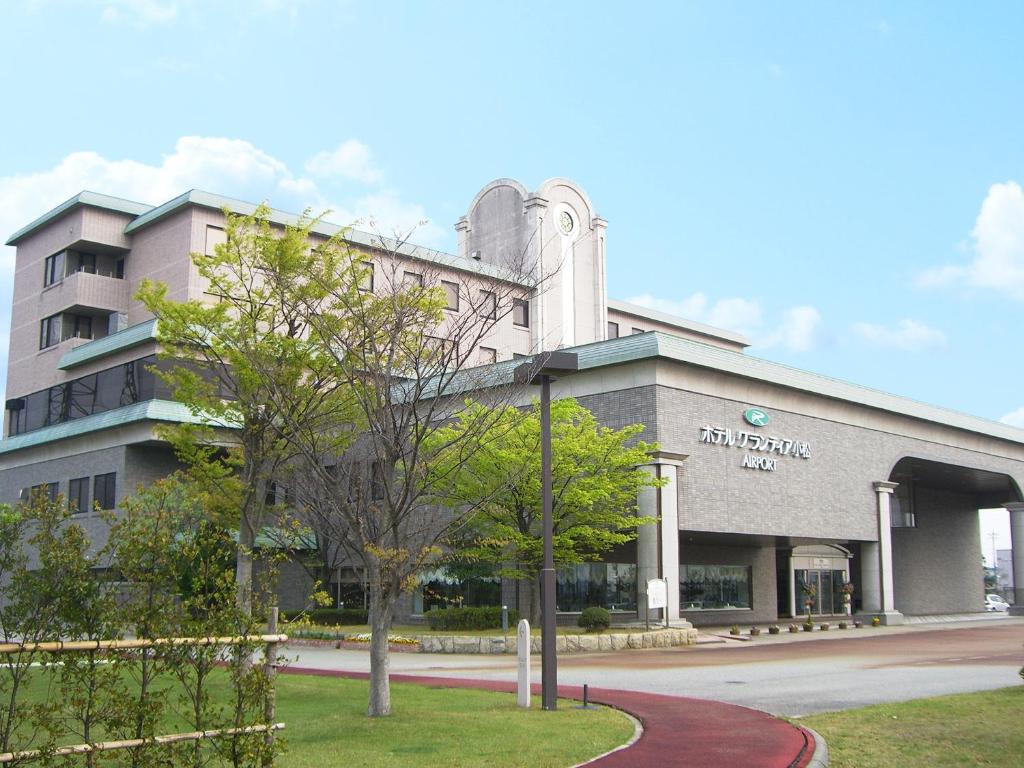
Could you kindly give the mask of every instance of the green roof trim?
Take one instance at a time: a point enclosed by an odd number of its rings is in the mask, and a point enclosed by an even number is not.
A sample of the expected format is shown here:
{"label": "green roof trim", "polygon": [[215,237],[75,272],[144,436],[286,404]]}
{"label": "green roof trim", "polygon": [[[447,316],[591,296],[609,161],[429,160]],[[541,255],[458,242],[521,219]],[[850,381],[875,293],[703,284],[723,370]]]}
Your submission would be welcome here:
{"label": "green roof trim", "polygon": [[150,211],[152,206],[146,204],[88,191],[82,191],[20,229],[8,238],[5,245],[15,245],[21,240],[63,215],[80,207],[87,206],[138,216]]}
{"label": "green roof trim", "polygon": [[126,328],[102,338],[81,345],[62,355],[56,367],[61,370],[68,370],[94,360],[152,341],[157,339],[157,322],[155,318]]}
{"label": "green roof trim", "polygon": [[[353,229],[347,229],[345,239],[354,245],[372,248],[391,250],[406,257],[470,273],[483,275],[509,283],[527,286],[527,282],[510,274],[494,265],[462,257],[409,243],[400,243],[396,240]],[[226,209],[237,215],[250,215],[258,208],[255,204],[199,190],[193,189],[159,206],[149,209],[125,226],[124,234],[129,235],[164,218],[188,206],[195,206],[221,211]],[[298,215],[275,209],[270,209],[269,220],[278,225],[296,225],[302,218]],[[326,237],[332,237],[347,228],[338,225],[321,221],[311,231]]]}
{"label": "green roof trim", "polygon": [[565,350],[577,352],[580,370],[632,362],[647,358],[664,358],[831,398],[1018,443],[1024,443],[1024,429],[929,404],[751,356],[747,354],[659,332],[648,332],[595,343]]}
{"label": "green roof trim", "polygon": [[151,421],[181,423],[207,423],[191,412],[187,406],[178,402],[162,400],[148,400],[101,413],[88,416],[39,429],[0,440],[0,455],[35,446],[140,422]]}

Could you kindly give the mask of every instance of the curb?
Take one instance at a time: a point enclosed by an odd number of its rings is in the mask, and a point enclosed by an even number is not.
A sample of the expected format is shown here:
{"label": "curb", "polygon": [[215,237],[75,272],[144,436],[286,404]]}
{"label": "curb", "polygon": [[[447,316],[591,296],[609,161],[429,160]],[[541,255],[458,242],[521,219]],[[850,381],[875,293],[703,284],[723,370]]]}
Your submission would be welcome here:
{"label": "curb", "polygon": [[802,768],[826,768],[829,763],[829,753],[827,744],[822,736],[812,729],[801,726],[802,729],[810,736],[814,743],[814,749],[809,762],[805,764]]}

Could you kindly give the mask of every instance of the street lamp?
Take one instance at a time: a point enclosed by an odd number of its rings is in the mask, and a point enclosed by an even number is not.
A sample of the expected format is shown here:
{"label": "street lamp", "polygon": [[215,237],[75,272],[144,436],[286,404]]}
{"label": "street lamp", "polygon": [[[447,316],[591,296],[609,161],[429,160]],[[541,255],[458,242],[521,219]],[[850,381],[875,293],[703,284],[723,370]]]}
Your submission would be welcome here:
{"label": "street lamp", "polygon": [[530,361],[515,368],[515,382],[521,384],[539,384],[541,388],[541,443],[544,557],[541,573],[542,645],[542,709],[552,711],[556,709],[557,703],[556,614],[555,591],[556,585],[553,555],[552,486],[552,453],[550,403],[550,383],[559,377],[578,371],[577,354],[567,352],[555,351],[540,354]]}

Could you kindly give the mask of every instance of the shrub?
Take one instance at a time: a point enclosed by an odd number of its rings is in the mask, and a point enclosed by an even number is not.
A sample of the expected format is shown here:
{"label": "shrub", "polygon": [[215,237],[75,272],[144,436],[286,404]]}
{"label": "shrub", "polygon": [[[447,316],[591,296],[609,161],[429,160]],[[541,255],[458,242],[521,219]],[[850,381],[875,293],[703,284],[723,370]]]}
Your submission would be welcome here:
{"label": "shrub", "polygon": [[310,623],[323,626],[360,625],[368,624],[368,611],[364,609],[347,608],[341,609],[318,608],[306,611],[282,613],[282,621],[294,621],[305,617]]}
{"label": "shrub", "polygon": [[805,632],[810,632],[814,630],[814,622],[808,621],[803,623],[802,627]]}
{"label": "shrub", "polygon": [[611,622],[611,616],[608,610],[602,607],[591,606],[584,609],[578,619],[577,624],[588,631],[602,631],[608,628]]}
{"label": "shrub", "polygon": [[881,625],[881,621],[880,617],[876,616],[872,618],[871,624],[873,627],[877,627]]}
{"label": "shrub", "polygon": [[780,632],[780,627],[777,625],[772,625],[768,627],[769,634],[774,635],[778,635]]}
{"label": "shrub", "polygon": [[[432,630],[448,631],[453,630],[480,630],[501,628],[502,607],[498,606],[487,607],[456,607],[432,609],[425,612],[424,616]],[[519,612],[509,608],[509,625],[513,625],[519,621]]]}
{"label": "shrub", "polygon": [[731,635],[738,635],[740,634],[740,630],[738,626],[739,625],[732,625],[729,631]]}

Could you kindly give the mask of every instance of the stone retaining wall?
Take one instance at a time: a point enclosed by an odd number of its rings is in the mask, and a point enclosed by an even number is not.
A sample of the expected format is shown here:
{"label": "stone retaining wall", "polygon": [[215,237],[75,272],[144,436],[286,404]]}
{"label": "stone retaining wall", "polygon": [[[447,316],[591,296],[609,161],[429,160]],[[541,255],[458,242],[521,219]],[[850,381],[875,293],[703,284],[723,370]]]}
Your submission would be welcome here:
{"label": "stone retaining wall", "polygon": [[[668,629],[664,630],[591,634],[557,635],[556,640],[556,652],[560,654],[650,648],[661,648],[696,644],[697,629]],[[516,654],[518,642],[515,634],[510,634],[508,641],[502,636],[438,636],[432,635],[419,637],[419,651],[425,653],[494,654]],[[535,635],[531,640],[531,652],[539,654],[541,650],[541,638]]]}

